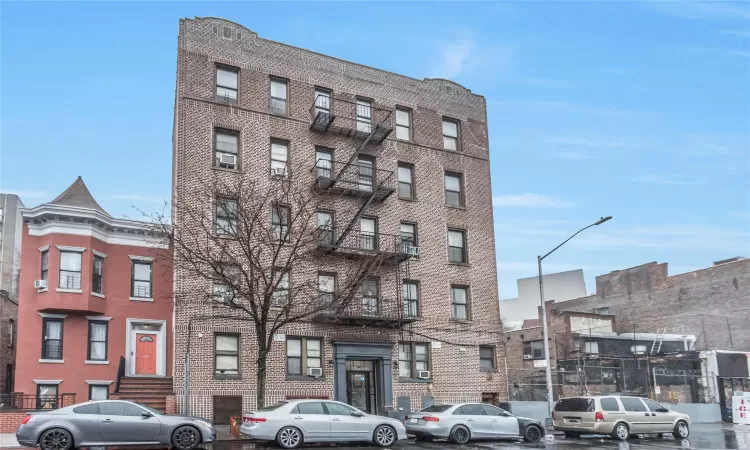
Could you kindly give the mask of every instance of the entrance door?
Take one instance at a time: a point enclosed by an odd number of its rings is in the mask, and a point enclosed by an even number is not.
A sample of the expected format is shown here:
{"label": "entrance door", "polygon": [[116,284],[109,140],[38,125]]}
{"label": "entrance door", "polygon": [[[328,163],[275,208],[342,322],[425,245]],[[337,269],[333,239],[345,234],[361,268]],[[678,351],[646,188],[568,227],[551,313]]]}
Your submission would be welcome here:
{"label": "entrance door", "polygon": [[350,371],[347,379],[348,387],[348,403],[352,406],[364,412],[372,414],[371,389],[370,391],[371,373],[369,372],[362,372]]}
{"label": "entrance door", "polygon": [[236,417],[241,418],[242,414],[242,396],[213,396],[213,409],[214,407],[213,421],[215,425],[230,425],[230,417]]}
{"label": "entrance door", "polygon": [[157,334],[136,333],[135,360],[135,375],[156,375],[157,338]]}

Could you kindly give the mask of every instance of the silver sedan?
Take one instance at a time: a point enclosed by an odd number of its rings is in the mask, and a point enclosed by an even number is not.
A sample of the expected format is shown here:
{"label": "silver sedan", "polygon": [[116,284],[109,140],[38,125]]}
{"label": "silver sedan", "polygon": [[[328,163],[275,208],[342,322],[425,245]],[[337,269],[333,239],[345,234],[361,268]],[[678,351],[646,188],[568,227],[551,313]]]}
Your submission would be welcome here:
{"label": "silver sedan", "polygon": [[298,448],[302,443],[327,442],[372,442],[381,447],[389,447],[398,440],[407,439],[406,430],[401,421],[386,417],[366,414],[344,403],[324,400],[294,400],[273,405],[243,416],[243,422],[239,429],[240,433],[253,439],[268,441],[274,441],[283,448]]}
{"label": "silver sedan", "polygon": [[187,416],[165,415],[144,405],[126,401],[111,400],[82,403],[43,413],[27,416],[18,427],[16,434],[17,441],[22,445],[32,447],[39,447],[43,450],[68,450],[73,448],[103,446],[160,445],[171,445],[180,450],[191,450],[203,443],[213,442],[216,438],[216,431],[210,422],[200,418]]}
{"label": "silver sedan", "polygon": [[418,412],[409,414],[405,419],[407,432],[417,437],[418,440],[447,439],[455,443],[464,444],[473,439],[522,439],[528,442],[538,442],[544,435],[544,429],[541,423],[536,420],[514,416],[506,411],[492,405],[467,403],[454,405],[444,404],[430,406]]}

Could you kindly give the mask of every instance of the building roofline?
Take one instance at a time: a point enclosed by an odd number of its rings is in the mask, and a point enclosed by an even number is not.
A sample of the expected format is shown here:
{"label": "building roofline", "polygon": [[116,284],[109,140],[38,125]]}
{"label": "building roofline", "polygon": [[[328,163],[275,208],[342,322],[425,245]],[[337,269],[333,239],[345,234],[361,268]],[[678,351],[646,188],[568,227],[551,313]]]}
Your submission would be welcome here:
{"label": "building roofline", "polygon": [[60,216],[96,219],[110,226],[121,228],[126,228],[142,230],[149,224],[148,222],[129,219],[116,218],[97,210],[89,208],[66,205],[58,205],[47,203],[30,208],[21,208],[20,210],[24,220],[39,218],[49,214]]}
{"label": "building roofline", "polygon": [[391,71],[340,58],[308,49],[262,37],[258,33],[251,30],[245,26],[231,20],[225,19],[221,17],[211,16],[195,16],[193,19],[187,18],[180,19],[193,21],[207,19],[211,19],[222,20],[239,26],[251,33],[258,39],[260,39],[277,44],[296,49],[301,50],[342,62],[355,65],[380,72],[387,73],[400,77],[419,82],[428,83],[431,81],[445,81],[456,85],[465,90],[471,95],[485,99],[483,95],[474,93],[468,88],[452,80],[440,78],[427,78],[419,79]]}

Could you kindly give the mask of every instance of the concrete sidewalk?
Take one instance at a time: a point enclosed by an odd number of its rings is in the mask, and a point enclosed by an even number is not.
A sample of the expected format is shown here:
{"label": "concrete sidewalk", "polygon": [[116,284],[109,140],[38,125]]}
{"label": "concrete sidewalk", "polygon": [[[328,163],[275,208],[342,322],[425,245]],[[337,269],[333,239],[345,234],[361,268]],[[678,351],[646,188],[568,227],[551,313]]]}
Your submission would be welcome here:
{"label": "concrete sidewalk", "polygon": [[15,434],[0,434],[0,449],[22,448],[17,441]]}

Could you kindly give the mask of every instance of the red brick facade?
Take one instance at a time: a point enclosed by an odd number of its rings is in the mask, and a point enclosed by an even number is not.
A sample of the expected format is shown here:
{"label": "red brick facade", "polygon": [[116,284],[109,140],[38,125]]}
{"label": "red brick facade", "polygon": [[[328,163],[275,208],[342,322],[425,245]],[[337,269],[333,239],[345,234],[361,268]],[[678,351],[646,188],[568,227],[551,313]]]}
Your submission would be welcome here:
{"label": "red brick facade", "polygon": [[[292,396],[335,398],[334,356],[336,341],[379,342],[392,346],[391,359],[397,363],[399,340],[430,343],[430,381],[400,381],[394,363],[392,393],[394,408],[400,397],[409,397],[410,408],[421,407],[422,397],[432,397],[436,402],[480,400],[484,392],[506,398],[503,371],[496,357],[494,371],[480,372],[479,343],[495,347],[500,340],[486,110],[484,98],[450,81],[434,79],[418,80],[367,67],[260,38],[255,33],[233,22],[212,18],[183,19],[180,24],[173,164],[173,195],[176,202],[197,202],[189,193],[207,178],[230,182],[240,177],[262,183],[268,179],[270,138],[288,140],[290,176],[312,187],[316,145],[335,149],[335,160],[347,161],[356,148],[351,139],[310,131],[311,111],[316,86],[332,90],[334,99],[353,100],[359,96],[373,99],[375,107],[393,110],[397,105],[412,110],[412,142],[396,141],[394,132],[381,144],[371,144],[364,152],[376,157],[377,169],[396,172],[398,162],[413,164],[416,201],[400,200],[395,193],[382,203],[369,206],[365,214],[378,217],[379,232],[398,234],[401,220],[416,223],[421,257],[409,261],[409,278],[420,282],[420,319],[406,331],[357,327],[296,324],[285,329],[284,334],[324,338],[322,379],[287,380],[284,342],[277,342],[269,357],[267,404]],[[202,303],[186,301],[176,304],[175,389],[178,411],[184,411],[184,369],[189,322],[190,326],[190,414],[213,417],[213,396],[242,396],[244,410],[255,408],[255,341],[252,328],[247,322],[199,317],[207,313]],[[241,332],[240,380],[215,380],[213,374],[214,332]],[[212,168],[213,129],[218,127],[240,132],[238,172]],[[236,106],[215,101],[215,73],[217,63],[239,68],[239,92]],[[448,264],[447,228],[467,230],[468,265]],[[286,78],[288,85],[288,116],[269,114],[270,76]],[[458,322],[451,319],[450,285],[469,286],[471,321]],[[465,207],[447,207],[443,189],[445,171],[463,175]],[[442,117],[459,120],[460,152],[443,150]],[[396,299],[403,273],[395,270],[381,275],[382,297]],[[176,292],[205,291],[206,286],[182,276],[176,263]],[[292,277],[311,277],[321,267],[334,267],[341,262],[321,260],[320,267],[295,267]],[[331,209],[350,211],[353,200],[345,198],[331,198]],[[388,125],[394,128],[395,112]]]}

